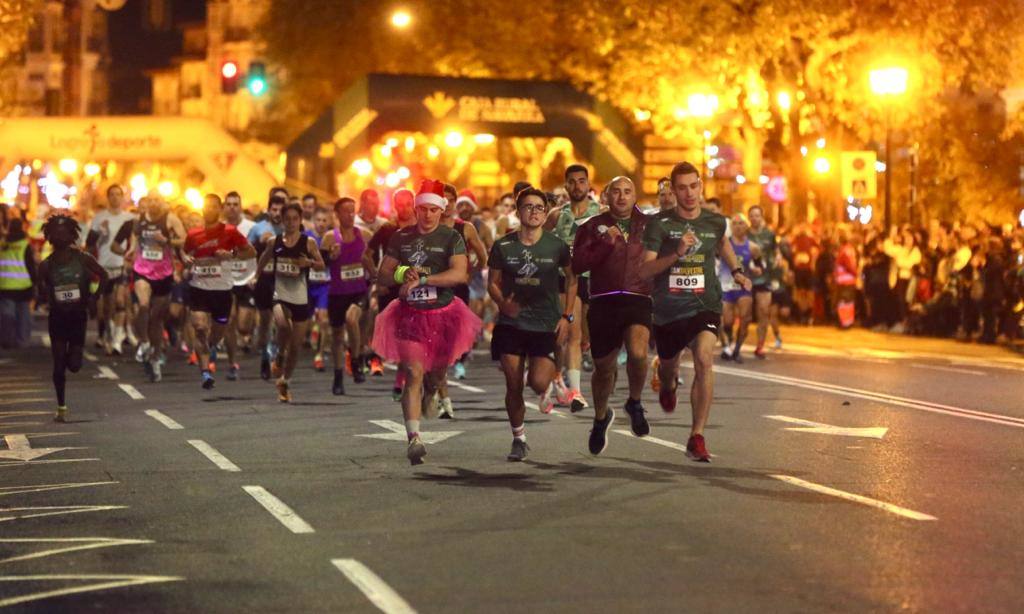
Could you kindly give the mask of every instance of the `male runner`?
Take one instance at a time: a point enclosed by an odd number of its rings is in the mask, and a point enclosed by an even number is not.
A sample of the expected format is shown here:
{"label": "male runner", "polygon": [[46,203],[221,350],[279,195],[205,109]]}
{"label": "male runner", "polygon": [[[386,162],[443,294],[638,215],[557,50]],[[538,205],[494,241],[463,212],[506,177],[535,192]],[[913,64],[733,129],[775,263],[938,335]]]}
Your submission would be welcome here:
{"label": "male runner", "polygon": [[[524,379],[536,394],[541,395],[548,389],[555,374],[555,360],[557,349],[567,341],[569,328],[573,319],[573,305],[575,301],[576,277],[571,267],[568,245],[552,233],[543,230],[548,208],[545,194],[535,188],[527,188],[517,195],[518,216],[521,221],[521,228],[504,236],[495,243],[491,250],[488,291],[501,312],[492,337],[491,348],[492,358],[499,361],[506,380],[505,404],[513,437],[511,450],[507,457],[509,461],[524,461],[530,449],[526,442],[525,426]],[[566,281],[566,304],[562,304],[559,293],[559,280],[562,275]],[[540,411],[551,412],[549,404]]]}
{"label": "male runner", "polygon": [[691,392],[693,420],[686,455],[700,462],[711,462],[703,434],[713,396],[713,353],[718,331],[722,306],[721,290],[715,271],[716,249],[728,265],[736,281],[749,291],[751,284],[738,265],[730,243],[725,239],[726,219],[701,207],[702,186],[699,171],[691,163],[683,162],[673,167],[670,178],[678,207],[650,220],[644,234],[645,260],[642,275],[653,278],[653,310],[654,334],[660,361],[660,403],[666,412],[675,411],[677,387],[675,377],[680,353],[688,346],[693,356],[695,374]]}
{"label": "male runner", "polygon": [[[732,360],[742,365],[741,348],[745,340],[752,317],[753,298],[751,292],[732,281],[732,271],[722,258],[718,264],[718,278],[722,287],[723,297],[722,325],[725,341],[721,356],[722,360]],[[760,254],[758,246],[750,240],[748,235],[749,223],[745,215],[738,213],[731,218],[732,236],[727,238],[741,267],[755,276],[761,274],[761,269],[752,264]],[[735,345],[733,345],[733,328],[736,321]]]}
{"label": "male runner", "polygon": [[780,259],[776,234],[766,225],[763,208],[757,204],[748,209],[750,228],[748,234],[751,242],[758,246],[764,266],[761,273],[752,279],[754,307],[756,326],[757,344],[754,354],[756,358],[761,359],[767,358],[764,347],[771,315],[775,263]]}
{"label": "male runner", "polygon": [[[328,294],[330,278],[330,271],[326,269],[321,271],[311,270],[308,277],[309,304],[313,311],[313,329],[310,336],[314,351],[314,369],[322,373],[325,369],[322,348],[328,333],[329,324],[328,315]],[[312,228],[306,228],[304,234],[314,239],[320,251],[321,257],[326,263],[328,259],[326,249],[322,246],[322,242],[327,233],[330,226],[330,213],[325,209],[318,207],[312,216]],[[341,363],[334,363],[336,368]],[[304,228],[306,223],[304,219]]]}
{"label": "male runner", "polygon": [[126,319],[129,299],[125,273],[123,255],[113,251],[111,247],[122,226],[132,221],[136,216],[122,209],[125,202],[123,188],[115,183],[107,188],[107,208],[98,212],[93,218],[87,238],[87,246],[91,249],[95,248],[98,262],[107,272],[109,282],[100,288],[97,321],[100,333],[98,337],[103,340],[107,354],[121,354],[123,342],[127,336]]}
{"label": "male runner", "polygon": [[48,327],[53,363],[52,377],[58,404],[54,420],[58,422],[66,422],[68,413],[65,393],[66,371],[77,373],[82,365],[89,312],[96,313],[95,295],[90,295],[90,281],[93,276],[98,277],[102,288],[109,280],[108,272],[92,256],[76,248],[79,237],[79,225],[73,218],[59,214],[50,217],[42,227],[43,237],[53,245],[53,251],[39,266],[37,292],[39,302],[45,301],[49,304]]}
{"label": "male runner", "polygon": [[[589,299],[589,274],[579,275],[577,288],[579,301],[575,305],[574,319],[571,326],[569,339],[560,356],[559,364],[568,380],[568,391],[562,392],[564,384],[560,373],[554,384],[557,401],[562,405],[569,405],[572,412],[577,412],[589,406],[580,390],[581,371],[584,346],[589,346],[589,340],[585,338],[584,327]],[[590,197],[591,187],[588,168],[579,164],[572,164],[564,171],[565,187],[570,199],[569,205],[550,212],[545,227],[568,244],[571,252],[578,227],[601,211],[600,205]]]}
{"label": "male runner", "polygon": [[588,324],[595,366],[591,381],[595,407],[595,415],[589,441],[591,454],[600,454],[607,446],[607,429],[614,422],[615,412],[608,407],[608,401],[615,388],[618,370],[617,356],[624,343],[626,348],[629,395],[624,408],[629,417],[633,434],[646,437],[650,432],[641,398],[646,376],[652,312],[651,281],[641,274],[644,262],[644,230],[653,218],[643,213],[636,205],[636,194],[633,182],[628,177],[616,177],[608,185],[607,192],[610,209],[584,223],[577,232],[573,253],[573,269],[576,273],[591,272]]}
{"label": "male runner", "polygon": [[190,269],[188,300],[190,319],[195,339],[194,349],[198,356],[202,388],[208,390],[214,387],[215,381],[210,369],[210,350],[219,343],[229,322],[234,298],[232,292],[234,286],[230,265],[236,258],[244,261],[255,257],[255,250],[236,228],[221,221],[222,205],[220,197],[215,194],[208,194],[204,200],[203,213],[204,227],[189,230],[183,249],[183,261]]}
{"label": "male runner", "polygon": [[[271,350],[269,346],[269,333],[273,318],[273,304],[274,274],[273,270],[265,270],[261,266],[254,289],[254,303],[258,311],[257,346],[261,352],[260,374],[262,379],[269,380],[271,376]],[[267,210],[267,217],[253,226],[247,236],[248,241],[255,247],[258,255],[262,255],[282,231],[281,218],[281,210],[287,203],[287,192],[282,188],[273,188],[270,193]]]}
{"label": "male runner", "polygon": [[302,216],[303,220],[302,222],[304,230],[309,231],[313,231],[315,224],[315,214],[320,208],[315,195],[311,193],[307,193],[301,198]]}
{"label": "male runner", "polygon": [[[185,228],[179,217],[170,211],[161,196],[151,195],[140,200],[140,218],[134,223],[126,258],[133,262],[133,287],[138,306],[135,324],[136,331],[143,343],[143,366],[150,380],[155,383],[161,380],[161,356],[163,352],[163,333],[174,282],[174,250],[182,246],[186,235]],[[116,253],[123,247],[116,240],[111,249]]]}
{"label": "male runner", "polygon": [[[225,342],[227,349],[229,364],[227,379],[231,381],[237,380],[239,368],[238,353],[240,337],[243,341],[253,333],[256,322],[256,310],[253,289],[256,278],[256,261],[254,257],[245,259],[236,259],[229,262],[228,266],[232,274],[234,300],[231,317],[225,332]],[[247,237],[256,223],[243,216],[242,200],[238,192],[231,191],[224,198],[224,221],[234,227],[243,237]]]}
{"label": "male runner", "polygon": [[331,330],[331,345],[334,369],[333,395],[345,395],[343,380],[345,365],[343,346],[347,329],[349,355],[351,359],[353,380],[357,383],[365,382],[365,376],[361,359],[363,341],[360,328],[360,318],[368,302],[369,279],[373,277],[375,267],[370,251],[365,247],[370,235],[355,226],[355,200],[344,196],[335,203],[334,209],[339,225],[326,235],[320,245],[322,253],[326,253],[330,279],[327,300],[327,313]]}
{"label": "male runner", "polygon": [[376,190],[370,189],[365,189],[360,195],[358,215],[355,222],[356,226],[372,234],[378,231],[382,225],[388,222],[387,218],[379,216],[380,204],[380,198]]}

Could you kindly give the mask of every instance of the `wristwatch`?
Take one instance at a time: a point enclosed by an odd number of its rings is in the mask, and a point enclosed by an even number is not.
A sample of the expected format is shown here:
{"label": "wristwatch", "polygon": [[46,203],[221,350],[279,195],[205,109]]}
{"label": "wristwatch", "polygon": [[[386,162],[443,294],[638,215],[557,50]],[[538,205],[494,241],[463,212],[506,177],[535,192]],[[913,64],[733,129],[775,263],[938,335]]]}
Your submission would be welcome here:
{"label": "wristwatch", "polygon": [[570,324],[574,322],[575,318],[573,314],[567,314],[563,313],[561,317],[568,321]]}
{"label": "wristwatch", "polygon": [[426,274],[421,274],[418,280],[418,286],[422,286],[426,285],[428,277],[428,275]]}

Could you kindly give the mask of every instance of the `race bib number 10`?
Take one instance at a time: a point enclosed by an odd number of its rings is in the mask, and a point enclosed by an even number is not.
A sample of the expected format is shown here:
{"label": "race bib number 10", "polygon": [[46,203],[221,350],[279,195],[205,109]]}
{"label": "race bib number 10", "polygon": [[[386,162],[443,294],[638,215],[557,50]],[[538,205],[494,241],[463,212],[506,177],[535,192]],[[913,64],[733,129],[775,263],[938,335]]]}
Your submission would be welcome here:
{"label": "race bib number 10", "polygon": [[421,286],[410,289],[406,300],[411,303],[432,303],[437,301],[438,296],[436,287],[432,286]]}
{"label": "race bib number 10", "polygon": [[669,291],[673,293],[680,293],[687,292],[700,294],[704,292],[705,288],[705,277],[703,273],[695,274],[684,274],[682,268],[672,268],[668,277]]}
{"label": "race bib number 10", "polygon": [[80,301],[81,297],[81,292],[79,287],[75,285],[65,285],[54,288],[55,296],[58,303],[65,304],[76,303]]}

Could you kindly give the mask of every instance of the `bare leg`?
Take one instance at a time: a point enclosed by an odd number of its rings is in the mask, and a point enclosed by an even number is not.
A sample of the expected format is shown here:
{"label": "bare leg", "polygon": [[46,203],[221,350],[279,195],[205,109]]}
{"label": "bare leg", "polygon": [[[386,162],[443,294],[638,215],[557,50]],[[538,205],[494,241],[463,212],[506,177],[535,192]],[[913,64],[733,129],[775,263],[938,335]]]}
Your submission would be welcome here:
{"label": "bare leg", "polygon": [[715,337],[711,332],[700,332],[690,347],[693,355],[695,375],[691,390],[692,420],[691,435],[697,435],[702,434],[708,419],[713,396],[713,390],[714,378],[712,369]]}

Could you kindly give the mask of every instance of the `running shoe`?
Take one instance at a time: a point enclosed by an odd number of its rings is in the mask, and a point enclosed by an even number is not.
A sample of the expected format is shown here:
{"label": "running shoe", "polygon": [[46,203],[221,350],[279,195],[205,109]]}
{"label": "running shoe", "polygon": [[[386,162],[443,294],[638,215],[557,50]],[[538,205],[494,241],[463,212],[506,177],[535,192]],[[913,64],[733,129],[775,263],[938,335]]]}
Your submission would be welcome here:
{"label": "running shoe", "polygon": [[601,421],[594,419],[592,428],[589,438],[589,451],[594,455],[600,455],[607,447],[608,443],[607,430],[614,423],[615,413],[610,407],[607,411],[605,419]]}
{"label": "running shoe", "polygon": [[732,356],[731,360],[738,364],[742,364],[745,362],[741,355],[740,351],[735,351]]}
{"label": "running shoe", "polygon": [[54,422],[63,423],[67,422],[68,411],[69,411],[67,406],[62,405],[57,408],[54,418]]}
{"label": "running shoe", "polygon": [[361,358],[357,360],[355,367],[352,372],[353,381],[358,384],[364,383],[366,379],[367,363],[364,359]]}
{"label": "running shoe", "polygon": [[594,366],[593,359],[591,353],[589,351],[582,353],[581,366],[583,371],[589,373],[593,372]]}
{"label": "running shoe", "polygon": [[324,360],[322,354],[317,354],[314,358],[313,364],[316,371],[321,372],[325,372]]}
{"label": "running shoe", "polygon": [[151,383],[156,383],[162,381],[162,376],[163,356],[159,357],[153,357],[147,362],[150,366],[150,373],[149,375]]}
{"label": "running shoe", "polygon": [[401,387],[395,386],[392,390],[392,398],[394,402],[400,402],[402,397],[403,392]]}
{"label": "running shoe", "polygon": [[194,351],[192,353],[191,351],[188,361],[188,365],[193,366],[197,365],[198,363],[198,357],[197,353]]}
{"label": "running shoe", "polygon": [[354,375],[353,368],[352,356],[350,351],[346,350],[345,357],[345,369],[349,375]]}
{"label": "running shoe", "polygon": [[733,360],[733,351],[730,346],[722,349],[720,356],[720,358],[725,361]]}
{"label": "running shoe", "polygon": [[691,459],[698,462],[710,463],[710,454],[707,450],[704,437],[699,435],[691,435],[687,443],[686,450],[686,456]]}
{"label": "running shoe", "polygon": [[416,465],[423,464],[423,459],[427,454],[426,447],[417,434],[409,440],[407,450],[407,457],[412,465]]}
{"label": "running shoe", "polygon": [[660,361],[656,355],[652,362],[651,369],[652,374],[651,385],[652,391],[657,392],[660,390],[660,380],[659,371]]}
{"label": "running shoe", "polygon": [[625,349],[621,349],[617,356],[617,366],[623,366],[627,364],[628,358],[628,354]]}
{"label": "running shoe", "polygon": [[332,386],[332,394],[336,396],[340,396],[345,394],[344,381],[344,374],[342,370],[336,369],[334,371],[334,378]]}
{"label": "running shoe", "polygon": [[766,359],[766,353],[763,348],[758,348],[754,351],[754,355],[757,359],[762,360]]}
{"label": "running shoe", "polygon": [[677,388],[662,387],[659,393],[659,402],[663,410],[667,413],[674,412],[677,404]]}
{"label": "running shoe", "polygon": [[210,390],[214,388],[215,384],[215,379],[209,371],[203,371],[201,374],[201,384],[202,388],[206,390]]}
{"label": "running shoe", "polygon": [[271,377],[270,358],[268,353],[264,351],[261,358],[260,369],[260,375],[263,380],[269,380]]}
{"label": "running shoe", "polygon": [[384,371],[382,362],[380,358],[374,355],[370,360],[370,374],[373,376],[382,376]]}
{"label": "running shoe", "polygon": [[[126,326],[126,338],[129,344],[135,346],[139,346],[139,340],[136,336],[131,326]],[[167,334],[164,330],[164,338],[166,339]]]}
{"label": "running shoe", "polygon": [[624,408],[630,419],[632,433],[638,437],[642,437],[650,434],[650,426],[645,416],[645,409],[640,401],[628,398]]}
{"label": "running shoe", "polygon": [[227,378],[230,381],[237,381],[240,368],[240,365],[237,363],[232,363],[229,367]]}
{"label": "running shoe", "polygon": [[135,359],[137,362],[144,363],[146,360],[150,349],[150,345],[147,341],[146,343],[139,344],[135,355]]}
{"label": "running shoe", "polygon": [[289,388],[289,384],[283,378],[279,378],[276,383],[276,387],[278,392],[278,400],[282,403],[287,403],[291,402],[292,398]]}
{"label": "running shoe", "polygon": [[153,373],[153,368],[152,361],[148,359],[145,359],[142,364],[144,371],[144,373],[149,380],[152,381]]}
{"label": "running shoe", "polygon": [[782,341],[781,337],[776,337],[774,345],[774,349],[777,350],[781,350],[782,348]]}
{"label": "running shoe", "polygon": [[281,377],[283,370],[282,366],[283,358],[281,354],[278,354],[271,363],[271,373],[272,377],[277,378]]}
{"label": "running shoe", "polygon": [[111,352],[110,352],[112,356],[121,356],[123,353],[123,349],[121,343],[116,343],[111,345]]}
{"label": "running shoe", "polygon": [[439,407],[439,419],[454,419],[454,412],[451,399],[447,397],[440,399]]}
{"label": "running shoe", "polygon": [[553,382],[556,403],[560,406],[568,406],[570,402],[571,398],[570,390],[569,390],[560,374],[557,374]]}
{"label": "running shoe", "polygon": [[539,397],[538,406],[539,411],[544,414],[549,414],[553,411],[554,407],[551,397],[552,386],[550,384],[546,391]]}
{"label": "running shoe", "polygon": [[510,452],[507,456],[507,460],[511,462],[519,462],[524,461],[527,457],[530,449],[525,440],[513,439],[513,440]]}
{"label": "running shoe", "polygon": [[466,368],[462,362],[456,362],[453,368],[453,373],[454,377],[458,380],[466,380]]}
{"label": "running shoe", "polygon": [[211,359],[208,363],[207,366],[207,370],[214,374],[216,373],[216,364],[213,359],[211,354]]}
{"label": "running shoe", "polygon": [[581,411],[584,409],[589,407],[589,405],[579,390],[570,390],[570,409],[573,414]]}

